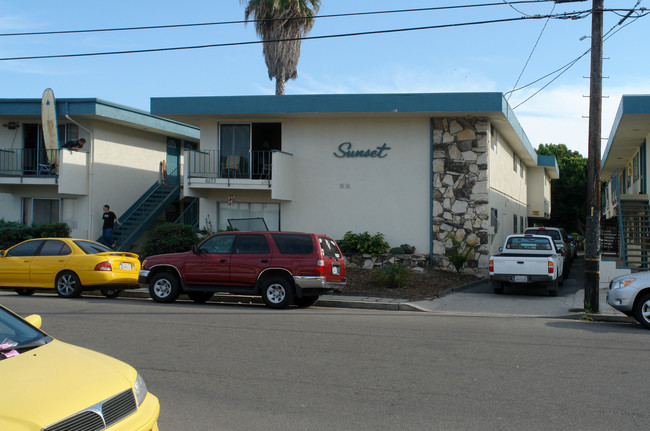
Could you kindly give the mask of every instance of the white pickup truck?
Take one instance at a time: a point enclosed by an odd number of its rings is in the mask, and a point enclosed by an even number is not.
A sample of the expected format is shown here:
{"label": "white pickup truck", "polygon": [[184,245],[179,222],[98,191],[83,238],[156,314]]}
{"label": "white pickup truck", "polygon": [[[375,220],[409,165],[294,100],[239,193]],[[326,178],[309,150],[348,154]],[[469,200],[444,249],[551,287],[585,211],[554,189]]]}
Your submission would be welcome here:
{"label": "white pickup truck", "polygon": [[501,254],[489,257],[489,276],[495,293],[502,294],[506,285],[531,285],[540,284],[547,285],[549,296],[557,296],[558,290],[558,285],[562,283],[563,259],[552,238],[545,235],[519,234],[507,236],[504,246],[499,249]]}

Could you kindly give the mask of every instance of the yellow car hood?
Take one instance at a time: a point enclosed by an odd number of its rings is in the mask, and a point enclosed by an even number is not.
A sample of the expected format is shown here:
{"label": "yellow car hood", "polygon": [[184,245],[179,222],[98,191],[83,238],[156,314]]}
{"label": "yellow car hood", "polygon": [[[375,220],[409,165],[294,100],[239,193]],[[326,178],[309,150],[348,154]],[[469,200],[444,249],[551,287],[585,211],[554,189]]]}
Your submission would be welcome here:
{"label": "yellow car hood", "polygon": [[39,430],[124,391],[132,387],[136,379],[136,371],[128,365],[118,360],[99,353],[59,341],[54,340],[48,344],[25,352],[17,356],[0,361],[0,430]]}

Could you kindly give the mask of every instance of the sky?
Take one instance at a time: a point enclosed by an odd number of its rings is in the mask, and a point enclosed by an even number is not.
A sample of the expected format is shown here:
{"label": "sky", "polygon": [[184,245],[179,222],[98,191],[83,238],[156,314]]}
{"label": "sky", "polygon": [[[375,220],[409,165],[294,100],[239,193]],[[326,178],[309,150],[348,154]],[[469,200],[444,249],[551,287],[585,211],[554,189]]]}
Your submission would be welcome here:
{"label": "sky", "polygon": [[[297,79],[286,83],[286,94],[323,94],[503,92],[534,148],[542,144],[563,144],[587,157],[590,54],[585,55],[563,74],[551,73],[581,57],[590,47],[591,29],[591,14],[583,14],[583,19],[521,19],[590,10],[593,0],[572,2],[501,0],[403,0],[399,2],[380,0],[323,0],[310,37],[437,26],[437,28],[302,41]],[[260,43],[159,52],[46,59],[10,60],[6,58],[110,52],[238,43],[259,41],[253,23],[243,24],[244,7],[239,0],[192,0],[185,2],[162,0],[118,0],[99,2],[69,0],[61,2],[29,1],[16,6],[15,0],[0,0],[0,98],[40,98],[45,88],[52,88],[57,98],[97,98],[148,111],[151,97],[266,95],[275,93],[275,83],[269,80]],[[605,8],[617,8],[617,12],[604,13],[604,33],[612,30],[604,43],[603,80],[602,154],[623,94],[650,94],[649,16],[621,21],[626,9],[650,7],[650,0],[605,0]],[[233,22],[237,23],[176,28],[46,35],[14,35],[22,33]],[[456,8],[406,12],[330,17],[326,15],[448,7]],[[457,25],[495,20],[510,20],[505,22]],[[458,7],[490,3],[482,7]]]}

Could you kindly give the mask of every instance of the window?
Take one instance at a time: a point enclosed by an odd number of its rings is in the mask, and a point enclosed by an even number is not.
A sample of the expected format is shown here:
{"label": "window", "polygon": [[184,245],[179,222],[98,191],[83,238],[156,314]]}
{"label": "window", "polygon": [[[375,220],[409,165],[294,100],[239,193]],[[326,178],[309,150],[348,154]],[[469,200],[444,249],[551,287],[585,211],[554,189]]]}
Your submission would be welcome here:
{"label": "window", "polygon": [[266,254],[270,253],[270,249],[266,237],[262,235],[243,234],[238,236],[237,244],[235,254]]}
{"label": "window", "polygon": [[523,178],[524,178],[524,165],[523,160],[520,159],[520,177]]}
{"label": "window", "polygon": [[47,224],[60,222],[60,209],[61,203],[60,199],[23,198],[23,223],[27,225],[36,224]]}
{"label": "window", "polygon": [[311,254],[314,249],[311,236],[298,234],[271,234],[281,254]]}
{"label": "window", "polygon": [[200,251],[204,253],[215,254],[232,254],[232,248],[236,235],[232,234],[228,234],[226,235],[216,235],[209,238],[200,245]]}
{"label": "window", "polygon": [[491,208],[491,225],[493,229],[493,233],[496,234],[498,231],[498,210],[494,208]]}
{"label": "window", "polygon": [[43,246],[39,253],[40,256],[57,256],[68,255],[72,252],[69,246],[62,241],[58,240],[47,240]]}
{"label": "window", "polygon": [[217,209],[217,229],[222,230],[226,230],[229,226],[228,219],[263,218],[267,226],[270,231],[280,231],[280,205],[276,203],[260,203],[234,202],[230,204],[227,202],[219,202]]}
{"label": "window", "polygon": [[519,160],[517,155],[513,152],[513,168],[514,172],[517,172],[518,164],[518,160]]}
{"label": "window", "polygon": [[328,238],[319,237],[319,242],[322,250],[325,257],[333,259],[337,259],[341,258],[339,250],[334,241]]}
{"label": "window", "polygon": [[639,153],[637,152],[634,157],[633,160],[633,177],[634,181],[637,181],[639,178]]}
{"label": "window", "polygon": [[518,232],[517,228],[518,226],[518,222],[517,215],[513,215],[513,233],[517,234]]}
{"label": "window", "polygon": [[525,228],[524,223],[524,217],[522,216],[520,216],[520,229],[519,231],[523,233]]}
{"label": "window", "polygon": [[271,163],[271,152],[275,150],[281,150],[281,123],[248,123],[246,124],[221,124],[220,129],[220,164],[226,171],[221,174],[229,177],[258,179],[268,177],[267,170]]}
{"label": "window", "polygon": [[74,242],[84,253],[89,254],[93,254],[114,251],[107,247],[102,244],[94,242],[79,240],[75,240]]}
{"label": "window", "polygon": [[493,150],[496,154],[498,146],[497,139],[497,134],[496,129],[492,126],[491,125],[490,132],[490,137],[492,151]]}
{"label": "window", "polygon": [[43,240],[36,240],[20,244],[12,248],[8,251],[6,255],[7,257],[16,256],[35,256],[36,252],[43,242]]}

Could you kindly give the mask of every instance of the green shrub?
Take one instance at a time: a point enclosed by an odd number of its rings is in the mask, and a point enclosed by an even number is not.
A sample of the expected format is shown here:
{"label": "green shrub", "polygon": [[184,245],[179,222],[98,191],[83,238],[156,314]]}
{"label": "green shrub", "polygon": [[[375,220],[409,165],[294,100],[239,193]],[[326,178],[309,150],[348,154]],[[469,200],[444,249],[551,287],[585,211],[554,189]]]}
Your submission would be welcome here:
{"label": "green shrub", "polygon": [[49,237],[69,237],[71,231],[68,225],[64,223],[60,223],[44,224],[29,226],[24,225],[18,222],[6,222],[0,218],[0,250],[3,250],[23,241],[34,238]]}
{"label": "green shrub", "polygon": [[48,237],[65,238],[69,238],[71,233],[70,227],[65,223],[53,223],[51,224],[39,224],[33,226],[35,234],[34,237]]}
{"label": "green shrub", "polygon": [[350,231],[347,231],[342,240],[337,241],[343,253],[380,254],[385,253],[389,249],[389,244],[385,241],[382,233],[377,233],[374,235],[370,235],[367,231],[361,234],[356,234]]}
{"label": "green shrub", "polygon": [[172,223],[166,223],[156,227],[148,232],[146,240],[142,244],[141,258],[145,258],[152,255],[169,253],[184,252],[190,250],[198,241],[197,233],[195,228],[189,225],[176,224]]}
{"label": "green shrub", "polygon": [[378,270],[374,270],[370,277],[371,280],[379,283],[388,288],[400,288],[405,285],[413,274],[413,270],[406,266],[399,264],[390,264],[385,266]]}
{"label": "green shrub", "polygon": [[401,247],[394,247],[396,248],[391,248],[389,252],[392,254],[406,254],[404,249]]}

